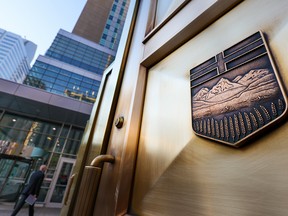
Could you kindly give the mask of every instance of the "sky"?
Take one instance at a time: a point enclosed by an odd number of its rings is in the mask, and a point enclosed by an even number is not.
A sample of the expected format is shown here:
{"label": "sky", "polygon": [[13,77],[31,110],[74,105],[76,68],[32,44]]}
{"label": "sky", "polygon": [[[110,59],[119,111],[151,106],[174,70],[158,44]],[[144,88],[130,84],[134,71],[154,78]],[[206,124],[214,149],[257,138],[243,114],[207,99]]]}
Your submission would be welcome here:
{"label": "sky", "polygon": [[62,29],[71,32],[73,29],[87,0],[0,0],[0,28],[19,35],[24,38],[31,41],[37,45],[37,49],[31,65],[33,65],[33,63],[39,55],[45,55],[45,53],[52,43],[59,30]]}

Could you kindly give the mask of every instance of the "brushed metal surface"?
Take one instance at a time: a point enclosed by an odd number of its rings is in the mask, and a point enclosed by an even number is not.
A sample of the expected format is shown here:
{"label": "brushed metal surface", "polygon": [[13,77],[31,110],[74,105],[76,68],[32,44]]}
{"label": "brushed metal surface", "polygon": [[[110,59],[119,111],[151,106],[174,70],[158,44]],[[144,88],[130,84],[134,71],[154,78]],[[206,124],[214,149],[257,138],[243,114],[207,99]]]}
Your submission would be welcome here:
{"label": "brushed metal surface", "polygon": [[[115,73],[108,82],[101,108],[103,112],[99,111],[89,135],[96,145],[92,146],[86,161],[99,154],[99,146],[101,139],[108,143],[107,153],[115,155],[115,164],[104,164],[94,211],[94,215],[154,215],[236,216],[286,216],[288,212],[288,173],[286,168],[288,164],[287,149],[288,127],[287,120],[269,132],[258,137],[245,147],[236,149],[195,136],[192,132],[190,102],[189,70],[210,57],[229,47],[258,30],[265,32],[268,36],[268,42],[285,87],[288,82],[287,42],[288,34],[288,1],[276,0],[250,0],[243,2],[199,33],[179,48],[183,43],[178,40],[177,49],[164,59],[163,54],[158,52],[166,44],[160,39],[152,38],[157,45],[152,49],[142,44],[145,33],[145,26],[149,5],[146,0],[142,2],[137,16],[145,18],[137,20],[132,39],[130,50],[123,49],[121,55],[128,55],[125,63],[117,61]],[[113,113],[115,117],[122,115],[126,117],[122,130],[113,127]],[[152,60],[155,56],[160,62],[151,68],[154,63],[149,64],[149,70],[139,63],[143,60],[143,52],[145,58]],[[115,88],[116,81],[121,75],[120,70],[126,62],[121,90]],[[164,28],[160,30],[164,34],[174,29]],[[197,25],[198,30],[207,22],[201,21]],[[110,126],[109,137],[104,137],[105,132]],[[115,109],[111,108],[115,100],[119,100]],[[136,159],[135,179],[132,179]],[[184,25],[189,23],[186,19],[182,19]],[[119,94],[119,98],[114,98],[115,92]],[[185,13],[189,17],[189,10]],[[222,10],[218,8],[217,13]]]}
{"label": "brushed metal surface", "polygon": [[204,29],[232,8],[244,0],[194,0],[192,2],[186,1],[182,3],[183,9],[180,5],[181,10],[178,11],[178,9],[174,12],[177,14],[172,13],[173,18],[169,16],[149,33],[144,40],[143,43],[145,43],[145,51],[143,54],[143,59],[142,64],[146,67],[150,67],[158,62],[166,56],[177,49],[181,45],[188,41],[191,38],[195,36]]}
{"label": "brushed metal surface", "polygon": [[268,35],[268,43],[270,47],[284,85],[287,86],[288,80],[288,63],[283,56],[287,55],[288,20],[287,13],[288,1],[253,0],[245,1],[229,12],[184,45],[150,69],[149,68],[138,153],[136,172],[130,215],[186,215],[221,216],[225,215],[242,216],[288,216],[288,174],[287,170],[288,160],[287,154],[288,124],[286,120],[265,134],[261,134],[251,141],[249,145],[236,149],[195,136],[192,132],[191,125],[191,114],[187,108],[190,104],[188,85],[189,85],[189,70],[206,59],[260,29]]}
{"label": "brushed metal surface", "polygon": [[89,166],[85,166],[80,187],[80,192],[77,198],[74,209],[73,214],[73,216],[80,216],[78,215],[87,216],[91,216],[93,211],[94,204],[97,193],[98,183],[100,179],[101,173],[101,168],[97,167]]}

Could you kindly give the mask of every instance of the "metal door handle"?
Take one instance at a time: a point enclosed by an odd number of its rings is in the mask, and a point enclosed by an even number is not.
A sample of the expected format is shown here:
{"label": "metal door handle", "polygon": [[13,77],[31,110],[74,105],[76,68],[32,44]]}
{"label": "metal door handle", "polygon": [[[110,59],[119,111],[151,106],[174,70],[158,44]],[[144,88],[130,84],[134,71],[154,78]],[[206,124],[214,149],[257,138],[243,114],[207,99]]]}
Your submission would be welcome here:
{"label": "metal door handle", "polygon": [[111,155],[99,155],[95,158],[94,158],[90,165],[90,166],[97,167],[101,167],[102,163],[106,162],[113,163],[114,163],[115,159],[115,157]]}
{"label": "metal door handle", "polygon": [[83,216],[91,216],[93,213],[96,198],[101,174],[102,170],[102,164],[105,162],[114,163],[115,159],[115,157],[111,155],[98,155],[97,157],[93,159],[93,160],[89,166],[85,166],[81,180],[79,191],[74,210],[73,215],[74,216],[82,215]]}
{"label": "metal door handle", "polygon": [[77,175],[75,174],[76,173],[72,174],[69,180],[68,187],[67,185],[67,190],[64,201],[64,205],[67,205],[67,203],[70,192],[74,179],[74,177]]}

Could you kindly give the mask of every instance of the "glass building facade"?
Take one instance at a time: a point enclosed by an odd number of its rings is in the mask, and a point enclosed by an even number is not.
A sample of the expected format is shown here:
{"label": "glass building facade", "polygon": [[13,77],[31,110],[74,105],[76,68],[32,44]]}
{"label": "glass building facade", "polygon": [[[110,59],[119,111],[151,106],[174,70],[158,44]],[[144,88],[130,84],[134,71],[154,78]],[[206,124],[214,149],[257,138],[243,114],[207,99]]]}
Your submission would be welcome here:
{"label": "glass building facade", "polygon": [[[95,102],[102,76],[105,69],[114,61],[124,25],[130,0],[114,0],[109,7],[105,8],[109,17],[102,18],[100,15],[94,14],[97,20],[93,21],[90,20],[89,14],[97,12],[101,7],[95,7],[84,8],[81,15],[84,16],[80,25],[76,28],[76,32],[79,32],[80,36],[74,33],[70,33],[64,30],[60,29],[52,44],[45,54],[44,58],[55,60],[62,63],[61,67],[56,67],[51,65],[53,61],[47,61],[44,63],[38,58],[23,83],[35,87],[40,88],[52,93],[64,95],[89,102]],[[100,40],[90,40],[86,39],[94,32],[91,22],[102,23],[104,28],[94,29],[101,34]],[[98,77],[88,76],[90,73],[100,76]],[[66,64],[65,70],[62,66]],[[82,28],[87,30],[82,32]]]}
{"label": "glass building facade", "polygon": [[97,48],[101,46],[96,47],[96,43],[94,47],[88,44],[86,44],[80,40],[74,40],[76,39],[64,35],[60,33],[58,33],[51,46],[48,50],[45,55],[52,58],[69,64],[83,69],[97,74],[102,75],[103,71],[111,64],[115,57],[115,53],[108,50],[103,47],[102,50]]}
{"label": "glass building facade", "polygon": [[116,52],[93,42],[87,40],[83,38],[60,29],[53,43],[44,56],[39,56],[23,83],[27,85],[42,89],[49,92],[67,96],[93,103],[95,102],[101,81],[103,72],[110,64],[114,59]]}
{"label": "glass building facade", "polygon": [[[43,163],[47,164],[48,168],[45,179],[42,185],[39,197],[37,202],[57,203],[61,204],[64,194],[67,182],[74,163],[83,134],[84,128],[79,127],[62,123],[52,122],[27,116],[20,115],[2,110],[0,113],[0,200],[9,201],[14,201],[23,187],[25,182],[31,171],[37,169]],[[59,165],[62,170],[56,177],[57,179],[53,184],[52,179],[55,178],[56,170]],[[63,157],[69,163],[63,163]]]}
{"label": "glass building facade", "polygon": [[103,46],[116,51],[118,47],[121,35],[124,25],[125,20],[127,13],[130,0],[115,0],[110,11],[109,16],[108,18],[100,40],[100,45],[104,45]]}
{"label": "glass building facade", "polygon": [[[86,113],[88,118],[87,109],[95,102],[104,71],[114,60],[123,28],[129,0],[114,0],[112,7],[108,7],[106,11],[110,18],[102,17],[96,20],[105,24],[105,28],[92,28],[88,25],[90,31],[99,31],[100,40],[96,42],[75,34],[60,29],[45,56],[39,55],[25,79],[22,86],[14,89],[24,88],[25,96],[17,95],[18,103],[15,107],[16,111],[12,110],[9,100],[16,95],[8,95],[4,107],[0,102],[0,200],[14,201],[20,193],[32,170],[38,169],[41,164],[46,164],[48,169],[37,201],[48,207],[62,207],[65,190],[75,162],[85,127],[82,123],[86,118],[82,118]],[[53,114],[61,108],[61,114],[56,114],[58,118],[65,118],[65,120],[54,120],[36,117],[31,113],[30,104],[35,106],[35,116],[42,112],[47,112],[47,116],[50,116],[50,109],[54,109]],[[64,123],[72,119],[70,112],[74,114],[75,122],[70,124]],[[42,96],[36,95],[32,90],[41,89],[47,91],[36,90],[44,94]],[[26,88],[30,88],[31,94],[27,96]],[[37,98],[37,103],[29,101]],[[82,11],[88,16],[90,12]],[[19,105],[22,101],[28,102]],[[71,97],[80,101],[72,100]],[[23,105],[23,109],[18,109]]]}
{"label": "glass building facade", "polygon": [[[80,99],[84,101],[90,102],[94,102],[97,93],[99,89],[100,83],[101,81],[95,77],[89,77],[82,75],[78,73],[74,73],[62,66],[53,65],[50,60],[49,64],[40,58],[38,58],[34,64],[29,74],[25,79],[24,84],[39,88],[49,92],[61,95],[66,95],[70,94],[74,92],[74,98]],[[71,94],[70,97],[73,97]]]}

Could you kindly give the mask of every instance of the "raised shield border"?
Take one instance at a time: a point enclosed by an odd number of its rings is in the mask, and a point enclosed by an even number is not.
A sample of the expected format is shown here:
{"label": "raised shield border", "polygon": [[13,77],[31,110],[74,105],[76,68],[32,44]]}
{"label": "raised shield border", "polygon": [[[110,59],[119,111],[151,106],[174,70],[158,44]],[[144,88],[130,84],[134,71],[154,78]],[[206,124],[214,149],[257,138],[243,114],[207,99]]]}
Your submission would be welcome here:
{"label": "raised shield border", "polygon": [[195,67],[190,70],[192,126],[193,131],[198,135],[221,143],[236,147],[240,147],[249,140],[260,132],[282,119],[287,114],[287,98],[275,65],[273,60],[263,33],[259,31],[257,32]]}

